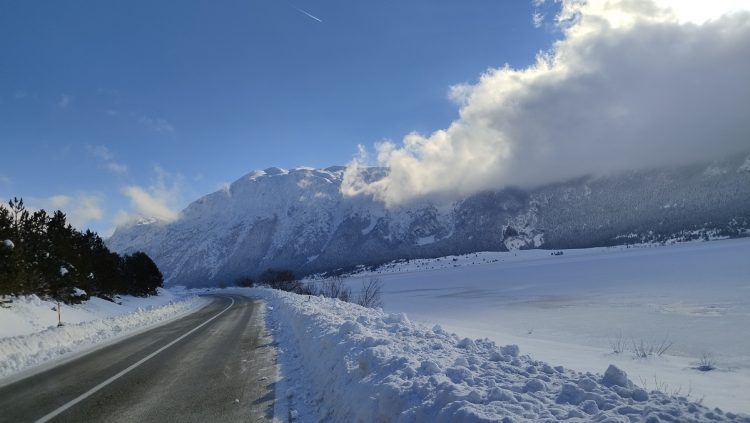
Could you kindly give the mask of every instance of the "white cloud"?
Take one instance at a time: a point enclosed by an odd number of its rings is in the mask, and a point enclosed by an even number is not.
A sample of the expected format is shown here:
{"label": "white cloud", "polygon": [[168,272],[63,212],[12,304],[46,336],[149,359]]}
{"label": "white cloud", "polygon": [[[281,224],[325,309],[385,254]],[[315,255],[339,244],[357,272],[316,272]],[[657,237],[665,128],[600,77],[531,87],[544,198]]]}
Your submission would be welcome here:
{"label": "white cloud", "polygon": [[115,162],[108,162],[106,165],[107,169],[112,172],[118,174],[123,174],[128,172],[128,167],[127,165]]}
{"label": "white cloud", "polygon": [[109,148],[104,145],[87,145],[86,148],[90,154],[94,156],[103,160],[111,160],[114,158],[114,154],[109,150]]}
{"label": "white cloud", "polygon": [[172,221],[176,219],[178,215],[176,211],[172,210],[167,204],[167,199],[160,197],[157,193],[152,193],[141,187],[137,186],[128,186],[123,189],[123,193],[130,198],[132,206],[136,209],[138,213],[144,216],[151,217],[166,221]]}
{"label": "white cloud", "polygon": [[511,185],[526,187],[554,182],[586,174],[597,174],[710,159],[750,147],[746,134],[750,133],[750,84],[746,83],[750,68],[750,3],[736,1],[696,2],[676,1],[593,1],[565,0],[557,20],[564,35],[549,52],[539,55],[535,64],[525,69],[501,68],[488,71],[472,86],[461,85],[450,93],[461,104],[460,117],[447,128],[428,135],[411,133],[399,144],[387,141],[376,145],[377,163],[390,169],[387,178],[371,183],[364,180],[357,170],[364,162],[356,158],[347,169],[342,190],[347,195],[370,194],[392,206],[426,195],[452,199],[479,191]]}
{"label": "white cloud", "polygon": [[24,198],[27,208],[31,211],[42,209],[46,210],[50,215],[55,211],[59,210],[66,214],[68,222],[73,226],[79,229],[84,230],[90,227],[92,223],[102,221],[105,215],[102,205],[105,198],[102,194],[94,193],[79,192],[71,195],[64,194],[56,195],[44,198],[33,198],[35,197]]}
{"label": "white cloud", "polygon": [[[103,220],[105,216],[105,212],[103,208],[103,204],[106,198],[104,194],[96,192],[78,192],[71,194],[60,194],[47,197],[34,197],[24,196],[23,198],[26,208],[29,212],[33,212],[43,209],[50,215],[58,210],[62,211],[67,217],[67,222],[77,229],[82,230],[89,229],[97,225],[94,224]],[[7,207],[6,199],[0,203],[0,207]]]}
{"label": "white cloud", "polygon": [[10,186],[13,182],[11,178],[3,175],[0,175],[0,185]]}
{"label": "white cloud", "polygon": [[87,145],[86,148],[90,154],[104,162],[103,167],[109,171],[116,174],[124,174],[128,172],[128,165],[114,161],[115,155],[106,145]]}
{"label": "white cloud", "polygon": [[231,184],[228,182],[223,182],[218,185],[218,190],[223,191],[227,196],[231,196]]}
{"label": "white cloud", "polygon": [[544,19],[545,18],[543,14],[539,12],[534,12],[532,15],[532,23],[535,28],[539,28],[542,26]]}
{"label": "white cloud", "polygon": [[140,124],[145,126],[157,132],[174,132],[174,128],[172,124],[165,119],[156,117],[156,118],[145,116],[139,116],[137,119]]}
{"label": "white cloud", "polygon": [[182,175],[170,173],[158,166],[154,166],[156,178],[150,186],[146,187],[135,185],[127,186],[122,189],[122,193],[130,199],[133,212],[119,212],[115,219],[115,224],[122,224],[138,218],[155,218],[167,222],[176,220],[179,216],[177,209],[182,201],[182,185],[184,179]]}
{"label": "white cloud", "polygon": [[68,107],[72,101],[72,97],[69,95],[65,94],[60,97],[60,98],[57,103],[56,103],[59,108],[63,109]]}
{"label": "white cloud", "polygon": [[72,225],[81,228],[85,227],[90,221],[101,221],[105,215],[101,205],[103,197],[99,195],[78,195],[67,208],[70,214],[68,216]]}
{"label": "white cloud", "polygon": [[55,195],[48,199],[49,204],[55,209],[60,209],[65,207],[69,205],[72,200],[71,196],[63,195]]}

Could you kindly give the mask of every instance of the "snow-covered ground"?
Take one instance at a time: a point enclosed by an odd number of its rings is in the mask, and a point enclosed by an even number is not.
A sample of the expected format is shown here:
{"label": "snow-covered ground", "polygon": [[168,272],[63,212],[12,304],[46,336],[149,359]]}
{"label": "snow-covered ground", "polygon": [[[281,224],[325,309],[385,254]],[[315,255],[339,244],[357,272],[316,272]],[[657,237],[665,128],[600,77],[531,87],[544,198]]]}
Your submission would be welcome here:
{"label": "snow-covered ground", "polygon": [[[472,338],[488,338],[500,344],[513,343],[536,359],[586,372],[601,372],[611,363],[625,370],[635,383],[650,389],[655,387],[692,398],[712,407],[750,413],[750,238],[697,243],[633,248],[601,248],[563,251],[563,255],[551,255],[551,251],[533,250],[504,253],[480,253],[463,256],[395,263],[347,279],[355,291],[362,280],[376,275],[384,282],[383,298],[386,312],[406,312],[411,320],[442,324],[444,328]],[[662,357],[633,358],[633,343],[658,346],[665,342],[672,345]],[[705,353],[718,369],[706,372],[695,369]],[[613,344],[622,344],[623,352],[615,355]]]}
{"label": "snow-covered ground", "polygon": [[276,386],[276,415],[292,421],[340,421],[345,422],[386,421],[456,421],[477,422],[500,421],[561,421],[656,422],[741,421],[750,423],[750,417],[705,407],[690,401],[639,387],[618,368],[608,366],[598,369],[599,374],[585,373],[539,361],[514,345],[500,346],[488,339],[470,339],[450,333],[438,325],[432,327],[413,322],[403,313],[387,313],[321,297],[309,297],[261,288],[233,289],[233,291],[263,298],[267,305],[267,322],[279,349],[280,378]]}
{"label": "snow-covered ground", "polygon": [[[575,421],[750,421],[750,238],[658,247],[568,250],[556,255],[538,250],[479,254],[399,263],[347,279],[354,289],[373,275],[383,280],[385,311],[368,309],[335,300],[304,296],[259,288],[228,290],[265,299],[267,307],[266,319],[277,344],[280,376],[276,384],[276,415],[299,421],[496,421],[503,415],[510,421],[566,420]],[[30,296],[13,303],[13,309],[0,309],[0,377],[97,345],[101,342],[186,313],[205,302],[177,288],[147,299],[121,297],[122,305],[95,299],[78,306],[62,306],[64,327],[57,328],[54,304]],[[664,355],[634,358],[633,345],[671,345]],[[708,372],[696,369],[705,353],[717,368]]]}
{"label": "snow-covered ground", "polygon": [[79,305],[62,304],[61,313],[62,327],[58,327],[57,303],[40,299],[34,295],[17,298],[6,308],[0,308],[0,379],[32,368],[100,345],[104,342],[128,335],[149,327],[166,322],[186,314],[206,304],[207,300],[179,290],[159,289],[159,295],[144,298],[127,296],[118,296],[115,303],[95,297]]}

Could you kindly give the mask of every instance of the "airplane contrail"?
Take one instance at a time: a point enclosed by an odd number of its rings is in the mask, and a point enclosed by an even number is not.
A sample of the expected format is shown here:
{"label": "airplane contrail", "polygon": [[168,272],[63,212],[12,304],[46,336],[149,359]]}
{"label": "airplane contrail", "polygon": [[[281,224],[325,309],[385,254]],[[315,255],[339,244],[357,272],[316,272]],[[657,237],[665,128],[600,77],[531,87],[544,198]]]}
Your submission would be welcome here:
{"label": "airplane contrail", "polygon": [[300,8],[295,6],[294,8],[301,13],[305,14],[306,16],[310,17],[310,18],[322,23],[323,21],[317,17]]}

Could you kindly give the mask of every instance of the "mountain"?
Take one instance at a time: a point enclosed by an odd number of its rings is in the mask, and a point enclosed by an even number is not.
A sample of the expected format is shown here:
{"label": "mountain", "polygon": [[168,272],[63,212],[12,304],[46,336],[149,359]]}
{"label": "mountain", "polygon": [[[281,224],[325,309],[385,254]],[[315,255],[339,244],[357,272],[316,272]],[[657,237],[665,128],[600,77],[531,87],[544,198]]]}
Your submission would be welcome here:
{"label": "mountain", "polygon": [[[292,269],[298,275],[351,268],[357,265],[374,265],[395,259],[425,258],[481,251],[502,251],[527,248],[556,249],[750,235],[750,156],[739,155],[719,162],[628,173],[604,177],[588,177],[528,190],[512,188],[480,193],[448,205],[438,205],[424,202],[387,210],[381,203],[365,197],[343,197],[340,190],[344,167],[283,169],[275,168],[252,172],[223,189],[198,199],[181,212],[178,220],[168,223],[147,219],[119,227],[108,241],[109,247],[120,253],[144,251],[152,257],[165,276],[166,283],[193,286],[232,284],[241,276],[255,276],[269,268]],[[385,175],[385,168],[369,168],[367,178],[376,179]]]}

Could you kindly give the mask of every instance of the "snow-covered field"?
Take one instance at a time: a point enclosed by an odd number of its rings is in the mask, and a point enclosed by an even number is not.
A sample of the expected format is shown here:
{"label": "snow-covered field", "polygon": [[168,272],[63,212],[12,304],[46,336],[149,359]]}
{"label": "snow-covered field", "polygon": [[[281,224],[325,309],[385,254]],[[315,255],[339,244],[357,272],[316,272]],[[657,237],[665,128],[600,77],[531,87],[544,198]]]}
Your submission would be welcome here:
{"label": "snow-covered field", "polygon": [[[383,279],[385,311],[367,309],[340,301],[257,288],[234,288],[227,291],[263,298],[267,304],[266,320],[277,345],[280,377],[276,384],[276,414],[297,421],[496,421],[504,415],[510,421],[568,420],[573,421],[750,421],[750,238],[658,247],[567,250],[557,255],[538,250],[479,254],[397,263],[347,279],[355,290],[362,281],[374,276]],[[201,306],[205,301],[176,288],[147,299],[122,297],[120,305],[95,298],[79,306],[62,306],[63,328],[57,328],[54,304],[30,296],[14,302],[11,309],[0,308],[0,377],[7,376],[178,316]],[[632,351],[640,346],[669,346],[665,353],[637,359]],[[716,368],[707,372],[697,369],[704,354]]]}
{"label": "snow-covered field", "polygon": [[488,339],[470,339],[450,333],[438,325],[432,327],[412,322],[402,313],[387,313],[321,297],[311,297],[260,288],[233,290],[265,299],[268,308],[267,321],[277,344],[281,377],[276,386],[277,401],[275,414],[296,421],[460,421],[475,422],[498,421],[574,421],[643,422],[739,421],[750,422],[750,417],[704,407],[689,400],[638,387],[619,369],[613,366],[597,369],[600,374],[584,373],[536,360],[514,345],[500,346]]}
{"label": "snow-covered field", "polygon": [[[513,343],[536,359],[586,372],[601,372],[611,363],[625,370],[636,384],[689,396],[709,406],[750,414],[750,238],[697,243],[633,248],[603,248],[563,251],[563,255],[551,255],[551,251],[533,250],[504,253],[481,253],[464,256],[396,263],[348,278],[355,291],[362,280],[375,275],[383,280],[385,311],[406,312],[411,320],[440,324],[447,329],[472,338],[488,338],[500,344]],[[670,346],[664,355],[634,359],[633,344],[658,346],[665,342]],[[696,369],[705,354],[716,367],[706,373]],[[621,344],[622,352],[614,354],[613,344]]]}
{"label": "snow-covered field", "polygon": [[14,299],[8,308],[0,308],[0,378],[5,378],[23,371],[100,345],[106,341],[125,336],[184,315],[207,303],[205,299],[177,290],[159,289],[159,295],[143,298],[127,296],[117,297],[118,304],[95,297],[79,305],[62,305],[61,310],[62,327],[57,327],[58,320],[55,302],[46,301],[32,295]]}

